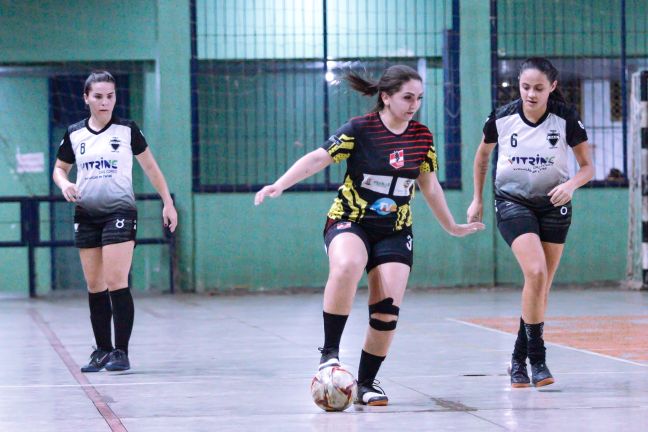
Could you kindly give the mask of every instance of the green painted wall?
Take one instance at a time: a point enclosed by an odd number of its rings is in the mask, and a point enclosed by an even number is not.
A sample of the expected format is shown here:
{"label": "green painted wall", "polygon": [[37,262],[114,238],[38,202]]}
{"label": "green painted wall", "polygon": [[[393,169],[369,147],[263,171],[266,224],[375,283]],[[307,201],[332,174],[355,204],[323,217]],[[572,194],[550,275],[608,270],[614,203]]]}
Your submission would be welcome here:
{"label": "green painted wall", "polygon": [[[42,78],[0,77],[0,169],[4,173],[4,178],[0,185],[0,196],[18,196],[32,194],[47,194],[48,188],[47,158],[49,145],[48,120],[47,80]],[[23,248],[0,248],[0,272],[4,281],[11,282],[2,284],[0,291],[28,292],[27,251]],[[20,241],[20,204],[0,204],[0,241]],[[44,153],[45,168],[42,173],[17,173],[16,155],[19,153]],[[37,283],[44,290],[49,289],[50,283],[49,251],[43,250],[38,253]],[[40,229],[44,232],[48,232],[50,226],[44,222]],[[40,210],[46,215],[47,206],[43,205]]]}
{"label": "green painted wall", "polygon": [[[581,283],[595,281],[616,281],[624,279],[625,275],[627,255],[628,211],[628,189],[598,189],[586,188],[576,191],[573,201],[573,218],[561,263],[555,278],[556,282],[569,283]],[[496,246],[497,256],[497,280],[501,283],[514,283],[521,286],[523,280],[521,272],[510,249],[498,235]]]}
{"label": "green painted wall", "polygon": [[156,43],[156,0],[139,0],[135,1],[69,0],[63,2],[55,0],[36,1],[30,0],[0,0],[0,39],[2,46],[0,61],[5,62],[87,61],[108,60],[141,60],[154,58]]}
{"label": "green painted wall", "polygon": [[[287,287],[322,287],[326,280],[328,262],[324,251],[322,232],[326,214],[336,192],[286,193],[277,199],[267,201],[259,207],[253,206],[253,194],[202,194],[196,197],[196,213],[203,216],[196,221],[197,239],[196,268],[198,289],[216,289],[225,290],[235,288],[257,290]],[[426,205],[420,193],[414,200],[414,238],[415,260],[410,286],[451,286],[490,282],[489,271],[480,272],[483,268],[488,270],[490,258],[484,255],[474,238],[455,239],[444,232]],[[447,194],[451,209],[457,218],[461,218],[467,205],[461,193],[451,192]],[[483,242],[488,243],[487,235],[483,234]]]}

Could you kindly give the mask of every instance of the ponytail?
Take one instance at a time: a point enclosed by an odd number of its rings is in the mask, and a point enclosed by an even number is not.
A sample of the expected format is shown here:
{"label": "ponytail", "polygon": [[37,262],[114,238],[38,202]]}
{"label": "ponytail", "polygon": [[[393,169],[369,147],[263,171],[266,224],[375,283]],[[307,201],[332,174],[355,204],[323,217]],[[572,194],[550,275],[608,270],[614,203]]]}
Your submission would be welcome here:
{"label": "ponytail", "polygon": [[555,89],[549,94],[549,100],[558,101],[558,102],[567,103],[566,99],[560,88],[559,89],[558,84]]}
{"label": "ponytail", "polygon": [[423,81],[421,77],[416,70],[408,66],[402,65],[396,65],[388,68],[377,82],[363,77],[352,71],[345,74],[344,79],[347,80],[352,89],[366,96],[371,96],[378,94],[376,103],[370,112],[379,112],[385,108],[381,93],[383,92],[390,96],[399,91],[404,83],[413,80]]}

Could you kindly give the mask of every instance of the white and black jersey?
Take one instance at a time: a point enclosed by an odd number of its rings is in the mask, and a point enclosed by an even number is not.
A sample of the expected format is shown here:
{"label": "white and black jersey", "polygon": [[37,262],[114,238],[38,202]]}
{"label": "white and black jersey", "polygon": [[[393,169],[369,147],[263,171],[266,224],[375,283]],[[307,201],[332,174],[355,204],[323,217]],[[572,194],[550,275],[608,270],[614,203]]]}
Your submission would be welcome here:
{"label": "white and black jersey", "polygon": [[576,111],[565,103],[549,100],[546,113],[535,123],[529,121],[523,113],[522,101],[519,99],[493,111],[487,120],[483,130],[485,143],[498,144],[498,157],[495,178],[495,197],[543,207],[550,204],[547,194],[556,186],[568,180],[568,149],[587,140],[587,133]]}
{"label": "white and black jersey", "polygon": [[136,207],[132,183],[132,175],[133,155],[141,154],[147,147],[146,140],[135,122],[114,117],[100,132],[90,129],[87,118],[69,127],[58,149],[57,158],[64,162],[72,164],[77,163],[77,177],[76,184],[80,197],[77,203],[78,209],[91,216],[98,217],[116,213],[134,211]]}

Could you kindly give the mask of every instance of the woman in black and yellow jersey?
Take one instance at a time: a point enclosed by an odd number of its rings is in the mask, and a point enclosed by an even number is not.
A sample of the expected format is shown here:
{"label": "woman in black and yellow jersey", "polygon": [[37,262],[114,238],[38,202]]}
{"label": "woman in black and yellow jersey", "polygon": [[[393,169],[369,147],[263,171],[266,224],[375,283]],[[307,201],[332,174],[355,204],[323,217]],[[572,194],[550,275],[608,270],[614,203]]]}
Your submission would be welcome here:
{"label": "woman in black and yellow jersey", "polygon": [[347,169],[343,183],[329,211],[324,231],[324,238],[329,259],[329,274],[325,289],[323,307],[325,342],[321,350],[320,368],[339,364],[339,346],[342,333],[352,305],[357,286],[365,269],[368,273],[369,295],[369,325],[359,364],[357,403],[369,405],[387,405],[388,398],[374,379],[387,353],[392,340],[412,264],[413,250],[412,217],[410,202],[417,182],[428,204],[445,230],[455,236],[464,236],[484,228],[482,223],[456,224],[450,212],[436,176],[437,163],[432,134],[427,127],[413,119],[421,104],[423,85],[420,75],[410,67],[399,65],[388,68],[376,83],[351,72],[346,77],[352,88],[367,96],[378,95],[377,103],[369,114],[353,118],[345,124],[319,148],[305,155],[272,185],[267,185],[256,194],[255,205],[261,204],[266,196],[275,198],[288,188],[335,162],[347,161]]}

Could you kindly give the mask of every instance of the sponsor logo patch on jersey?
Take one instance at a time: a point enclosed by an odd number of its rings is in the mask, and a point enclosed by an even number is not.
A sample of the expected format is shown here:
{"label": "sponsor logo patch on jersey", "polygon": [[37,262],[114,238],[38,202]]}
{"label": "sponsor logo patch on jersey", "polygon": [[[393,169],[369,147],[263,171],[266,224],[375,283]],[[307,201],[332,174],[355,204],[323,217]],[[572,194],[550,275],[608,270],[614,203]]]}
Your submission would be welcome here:
{"label": "sponsor logo patch on jersey", "polygon": [[395,196],[408,196],[412,193],[412,189],[415,181],[414,179],[399,177],[396,181],[393,194]]}
{"label": "sponsor logo patch on jersey", "polygon": [[545,157],[538,155],[534,156],[508,156],[508,162],[512,165],[518,165],[541,166],[550,166],[554,164],[555,156],[551,156]]}
{"label": "sponsor logo patch on jersey", "polygon": [[118,160],[114,159],[109,160],[102,157],[98,160],[92,160],[87,162],[83,162],[78,164],[78,168],[85,170],[98,169],[104,170],[105,169],[111,170],[115,170],[119,167],[117,167]]}
{"label": "sponsor logo patch on jersey", "polygon": [[398,207],[395,202],[391,199],[387,198],[380,198],[373,203],[370,207],[371,210],[382,216],[388,215],[397,211]]}
{"label": "sponsor logo patch on jersey", "polygon": [[121,140],[117,137],[112,137],[110,140],[110,145],[112,148],[113,149],[112,152],[118,152],[119,146],[120,148]]}
{"label": "sponsor logo patch on jersey", "polygon": [[402,150],[398,150],[391,153],[390,156],[389,162],[391,166],[397,169],[401,168],[403,167],[405,162],[404,159],[404,150],[400,149]]}
{"label": "sponsor logo patch on jersey", "polygon": [[395,183],[392,195],[397,196],[410,196],[415,179],[401,177],[385,176],[363,173],[363,180],[361,184],[363,188],[386,195],[390,193],[391,188],[395,179]]}
{"label": "sponsor logo patch on jersey", "polygon": [[560,134],[555,130],[551,130],[548,132],[547,139],[552,147],[550,148],[554,148],[557,144],[559,140],[560,136]]}
{"label": "sponsor logo patch on jersey", "polygon": [[347,229],[351,227],[351,222],[350,222],[346,221],[348,222],[341,222],[337,224],[336,225],[336,229],[340,230]]}
{"label": "sponsor logo patch on jersey", "polygon": [[388,194],[391,187],[393,176],[385,176],[369,174],[363,173],[363,179],[361,185],[364,188],[380,193],[384,194]]}

